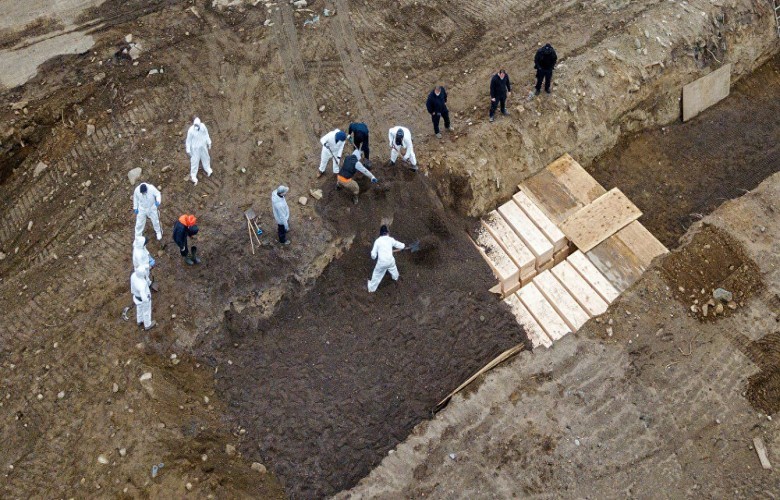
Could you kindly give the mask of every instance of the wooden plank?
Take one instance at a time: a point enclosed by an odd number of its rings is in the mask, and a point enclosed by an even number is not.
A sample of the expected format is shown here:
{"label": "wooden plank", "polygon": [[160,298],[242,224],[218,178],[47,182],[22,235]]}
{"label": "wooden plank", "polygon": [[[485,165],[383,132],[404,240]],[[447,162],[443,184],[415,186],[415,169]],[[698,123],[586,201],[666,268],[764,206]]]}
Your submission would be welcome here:
{"label": "wooden plank", "polygon": [[568,262],[563,261],[551,270],[552,273],[560,282],[578,303],[591,317],[599,315],[603,313],[607,310],[608,306],[606,302],[598,293]]}
{"label": "wooden plank", "polygon": [[720,68],[697,80],[688,84],[683,87],[683,122],[687,121],[696,116],[703,111],[725,98],[729,95],[730,87],[731,64],[725,64]]}
{"label": "wooden plank", "polygon": [[620,292],[611,283],[593,264],[587,257],[578,250],[569,256],[566,261],[585,279],[592,288],[598,292],[601,297],[607,304],[611,304],[619,296]]}
{"label": "wooden plank", "polygon": [[558,182],[562,184],[571,195],[575,199],[583,205],[587,205],[606,193],[606,190],[575,160],[567,153],[556,160],[545,168],[548,171],[555,177]]}
{"label": "wooden plank", "polygon": [[549,337],[554,341],[559,339],[572,331],[569,327],[538,289],[533,282],[520,289],[516,295]]}
{"label": "wooden plank", "polygon": [[526,276],[535,270],[535,256],[527,247],[502,216],[495,210],[488,214],[482,219],[482,223],[488,230],[513,261],[520,269],[521,276]]}
{"label": "wooden plank", "polygon": [[568,246],[554,253],[553,260],[554,265],[557,265],[562,262],[567,258],[570,253]]}
{"label": "wooden plank", "polygon": [[559,281],[554,277],[550,271],[546,271],[535,277],[533,282],[560,316],[573,331],[577,331],[590,317],[587,312],[583,309]]}
{"label": "wooden plank", "polygon": [[768,459],[767,451],[765,445],[763,441],[760,437],[754,437],[753,440],[754,447],[758,455],[761,464],[763,469],[768,470],[772,469],[771,463]]}
{"label": "wooden plank", "polygon": [[507,296],[504,302],[509,306],[510,310],[524,330],[529,339],[534,347],[542,346],[546,348],[552,345],[552,339],[546,334],[544,330],[521,302],[519,298],[514,293]]}
{"label": "wooden plank", "polygon": [[668,249],[657,239],[638,221],[634,221],[616,233],[617,238],[626,245],[634,253],[645,268],[648,268],[653,259],[657,256],[668,253]]}
{"label": "wooden plank", "polygon": [[588,252],[584,254],[617,289],[623,292],[641,277],[646,268],[640,260],[629,247],[624,244],[617,236],[613,235],[605,240]]}
{"label": "wooden plank", "polygon": [[535,256],[537,268],[552,260],[553,254],[553,248],[552,244],[512,199],[498,208],[498,211],[504,218]]}
{"label": "wooden plank", "polygon": [[570,194],[562,184],[548,171],[543,169],[531,177],[525,180],[519,185],[520,191],[527,195],[540,209],[549,218],[555,223],[559,224],[585,205]]}
{"label": "wooden plank", "polygon": [[581,251],[586,252],[593,248],[604,240],[640,217],[642,213],[619,189],[614,188],[607,193],[581,209],[565,221],[561,226],[563,232]]}
{"label": "wooden plank", "polygon": [[552,244],[555,252],[559,251],[565,247],[568,243],[564,234],[537,205],[523,191],[519,191],[513,197],[514,200],[531,220],[549,240]]}
{"label": "wooden plank", "polygon": [[518,283],[520,275],[520,270],[502,248],[491,234],[483,226],[477,230],[474,242],[476,246],[490,267],[502,286],[501,290],[505,290]]}

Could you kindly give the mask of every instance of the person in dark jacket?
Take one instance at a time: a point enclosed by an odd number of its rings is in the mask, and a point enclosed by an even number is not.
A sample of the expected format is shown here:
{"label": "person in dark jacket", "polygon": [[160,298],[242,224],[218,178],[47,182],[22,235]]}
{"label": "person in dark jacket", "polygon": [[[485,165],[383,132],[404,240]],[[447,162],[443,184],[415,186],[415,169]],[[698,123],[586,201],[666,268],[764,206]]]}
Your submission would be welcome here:
{"label": "person in dark jacket", "polygon": [[175,224],[173,230],[173,240],[177,245],[183,258],[188,265],[198,264],[201,262],[197,255],[197,247],[193,246],[190,254],[187,241],[188,237],[193,237],[197,235],[198,231],[197,220],[194,215],[185,214],[180,217]]}
{"label": "person in dark jacket", "polygon": [[354,177],[358,172],[370,178],[372,183],[377,183],[378,179],[361,163],[361,154],[359,150],[355,150],[352,154],[346,157],[337,176],[337,186],[345,189],[352,193],[354,205],[358,203],[358,196],[360,191],[359,186]]}
{"label": "person in dark jacket", "polygon": [[510,113],[506,110],[505,105],[507,96],[511,95],[511,83],[508,75],[504,69],[500,69],[498,73],[493,76],[490,82],[490,92],[491,102],[489,118],[491,122],[493,122],[495,112],[499,104],[501,112],[504,116]]}
{"label": "person in dark jacket", "polygon": [[557,62],[557,55],[551,44],[547,43],[536,52],[534,61],[537,81],[536,80],[535,94],[538,95],[541,89],[542,83],[544,81],[546,94],[551,92],[550,88],[553,70]]}
{"label": "person in dark jacket", "polygon": [[441,138],[440,128],[439,126],[440,120],[443,116],[446,130],[451,131],[448,109],[446,105],[447,99],[447,94],[445,88],[442,86],[436,86],[429,94],[426,103],[427,110],[431,116],[436,137]]}
{"label": "person in dark jacket", "polygon": [[365,159],[365,163],[370,165],[369,130],[366,124],[361,122],[355,122],[350,124],[347,133],[351,138],[355,148],[362,151],[362,155]]}

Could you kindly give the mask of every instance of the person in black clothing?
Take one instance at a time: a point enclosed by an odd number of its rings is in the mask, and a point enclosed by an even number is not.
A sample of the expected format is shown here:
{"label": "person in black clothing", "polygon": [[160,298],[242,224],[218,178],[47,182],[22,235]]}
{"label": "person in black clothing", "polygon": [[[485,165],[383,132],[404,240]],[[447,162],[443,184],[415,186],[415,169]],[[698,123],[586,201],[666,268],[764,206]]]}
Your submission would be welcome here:
{"label": "person in black clothing", "polygon": [[431,116],[436,137],[441,139],[439,124],[442,117],[444,118],[445,129],[449,131],[452,130],[449,117],[448,109],[446,105],[447,99],[447,93],[443,86],[437,86],[429,94],[426,103],[427,110]]}
{"label": "person in black clothing", "polygon": [[353,144],[355,148],[362,151],[362,155],[365,159],[365,164],[370,165],[369,130],[366,124],[361,122],[355,122],[350,124],[347,133],[352,139]]}
{"label": "person in black clothing", "polygon": [[199,264],[200,260],[197,256],[197,247],[193,246],[190,253],[188,246],[188,237],[195,237],[198,233],[197,219],[194,215],[184,214],[175,223],[172,236],[174,241],[177,245],[184,260],[189,265]]}
{"label": "person in black clothing", "polygon": [[493,122],[495,112],[499,104],[501,112],[504,116],[509,114],[505,107],[507,95],[511,95],[511,85],[510,80],[504,69],[500,69],[498,73],[493,76],[490,82],[490,92],[491,102],[489,118],[491,122]]}
{"label": "person in black clothing", "polygon": [[557,55],[553,47],[548,42],[536,52],[534,61],[536,72],[536,76],[537,80],[535,88],[535,94],[539,95],[541,88],[543,80],[545,84],[545,90],[548,94],[551,92],[550,88],[553,70],[557,62]]}

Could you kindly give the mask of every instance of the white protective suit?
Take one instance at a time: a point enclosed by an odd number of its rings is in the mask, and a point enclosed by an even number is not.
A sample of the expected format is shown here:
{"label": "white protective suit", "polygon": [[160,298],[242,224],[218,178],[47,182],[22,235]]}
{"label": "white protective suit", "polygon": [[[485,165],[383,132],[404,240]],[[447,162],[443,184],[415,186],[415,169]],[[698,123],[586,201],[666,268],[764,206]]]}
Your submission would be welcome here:
{"label": "white protective suit", "polygon": [[197,175],[200,161],[202,162],[204,170],[209,177],[212,173],[210,165],[210,157],[209,153],[212,143],[206,126],[196,117],[192,126],[189,128],[186,139],[186,153],[190,155],[191,165],[190,175],[194,184],[198,183]]}
{"label": "white protective suit", "polygon": [[135,188],[133,199],[133,209],[137,210],[135,232],[135,236],[141,236],[144,232],[147,217],[151,219],[153,227],[156,233],[157,240],[162,240],[162,232],[159,219],[158,205],[161,203],[161,193],[156,187],[148,183],[141,183],[146,185],[147,189],[146,193],[141,193],[141,184]]}
{"label": "white protective suit", "polygon": [[367,284],[369,292],[375,292],[384,276],[386,272],[389,272],[393,280],[398,280],[399,274],[393,253],[393,249],[402,250],[406,247],[404,244],[387,235],[379,237],[375,242],[371,252],[371,258],[377,260],[372,277]]}
{"label": "white protective suit", "polygon": [[130,279],[130,289],[136,309],[137,314],[136,318],[138,325],[143,324],[146,329],[151,328],[152,324],[152,319],[151,315],[152,311],[151,292],[147,281],[149,266],[141,266],[134,271]]}
{"label": "white protective suit", "polygon": [[319,170],[323,174],[326,170],[328,161],[332,159],[332,166],[334,175],[339,173],[339,164],[346,141],[345,140],[336,142],[336,134],[343,131],[339,129],[335,129],[328,133],[321,138],[320,141],[323,146],[321,154],[321,160]]}
{"label": "white protective suit", "polygon": [[271,201],[272,199],[272,208],[275,221],[279,225],[284,225],[286,231],[289,231],[289,223],[290,211],[285,197],[278,195],[278,189],[272,192]]}
{"label": "white protective suit", "polygon": [[[147,239],[143,236],[136,236],[133,245],[133,252],[132,256],[133,262],[133,270],[138,269],[145,266],[151,269],[153,260],[151,259],[150,254],[145,245]],[[149,274],[147,274],[147,283],[151,286],[151,279]]]}
{"label": "white protective suit", "polygon": [[[402,159],[409,162],[413,167],[417,167],[416,157],[413,148],[411,133],[407,127],[397,126],[389,129],[389,144],[391,149],[390,156],[391,162],[394,164],[402,148],[407,151]],[[401,146],[396,144],[396,135],[398,130],[402,130],[404,135]]]}

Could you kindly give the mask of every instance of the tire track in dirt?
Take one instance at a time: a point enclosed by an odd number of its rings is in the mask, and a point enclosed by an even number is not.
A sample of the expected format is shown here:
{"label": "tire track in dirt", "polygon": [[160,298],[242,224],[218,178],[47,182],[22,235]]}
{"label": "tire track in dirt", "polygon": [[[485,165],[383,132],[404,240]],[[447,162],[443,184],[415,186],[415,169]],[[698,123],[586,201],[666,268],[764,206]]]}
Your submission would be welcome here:
{"label": "tire track in dirt", "polygon": [[373,87],[367,72],[364,67],[363,60],[358,48],[357,37],[352,27],[352,19],[347,0],[336,0],[335,4],[338,15],[334,16],[332,25],[335,31],[334,40],[350,90],[358,106],[360,115],[375,122],[386,123],[382,107],[376,107],[377,99],[373,91]]}
{"label": "tire track in dirt", "polygon": [[[290,98],[299,129],[307,136],[317,138],[323,127],[315,102],[310,92],[305,66],[302,58],[297,35],[294,17],[290,5],[280,5],[274,11],[274,31],[277,42],[278,50],[290,92]],[[308,152],[307,156],[311,161],[315,160],[314,155]]]}

